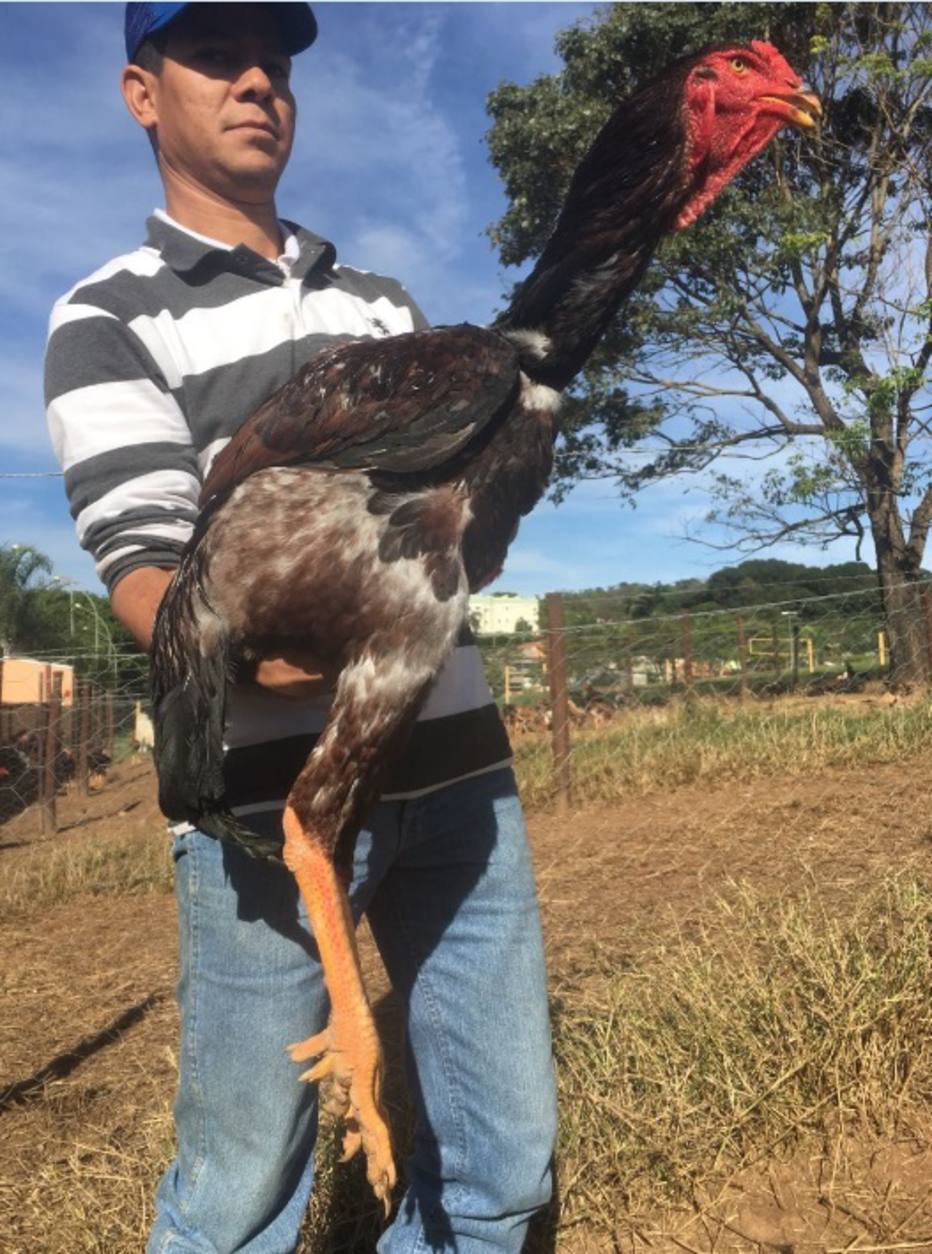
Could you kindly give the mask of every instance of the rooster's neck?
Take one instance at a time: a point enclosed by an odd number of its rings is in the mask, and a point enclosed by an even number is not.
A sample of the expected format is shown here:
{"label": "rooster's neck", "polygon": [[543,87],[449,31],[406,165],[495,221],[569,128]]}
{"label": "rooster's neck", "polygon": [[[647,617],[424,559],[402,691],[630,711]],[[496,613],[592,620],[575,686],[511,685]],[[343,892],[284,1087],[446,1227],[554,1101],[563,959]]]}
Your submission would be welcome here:
{"label": "rooster's neck", "polygon": [[661,232],[652,230],[643,240],[608,237],[589,243],[582,241],[546,267],[538,267],[522,286],[506,315],[498,322],[496,327],[519,346],[523,370],[536,382],[563,391],[580,372],[628,294],[636,287],[659,242]]}
{"label": "rooster's neck", "polygon": [[562,391],[578,374],[621,305],[640,280],[663,235],[668,232],[687,194],[684,130],[679,108],[641,97],[621,105],[605,125],[576,172],[553,235],[530,275],[517,289],[509,309],[496,321],[496,329],[511,338],[521,349],[522,368],[534,381]]}

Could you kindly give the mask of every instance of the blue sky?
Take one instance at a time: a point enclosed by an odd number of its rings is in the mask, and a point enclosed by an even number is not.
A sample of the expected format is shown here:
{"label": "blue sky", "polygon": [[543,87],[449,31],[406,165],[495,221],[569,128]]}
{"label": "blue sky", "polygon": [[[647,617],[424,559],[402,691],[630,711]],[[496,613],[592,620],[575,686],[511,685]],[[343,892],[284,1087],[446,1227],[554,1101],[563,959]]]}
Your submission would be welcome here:
{"label": "blue sky", "polygon": [[[555,32],[595,11],[590,3],[315,4],[321,32],[317,46],[296,60],[294,80],[299,104],[298,141],[280,192],[279,210],[333,240],[345,262],[400,277],[434,322],[489,321],[514,277],[501,268],[484,233],[506,203],[484,146],[486,94],[504,78],[521,83],[560,68],[553,46]],[[0,368],[6,386],[0,432],[0,470],[8,474],[54,470],[42,409],[42,356],[48,312],[54,299],[90,270],[142,241],[144,220],[162,197],[148,145],[125,111],[116,86],[122,62],[122,4],[0,4],[0,71],[4,85],[4,124],[0,137],[0,251]],[[559,509],[544,501],[524,524],[498,586],[527,594],[637,580],[667,580],[705,574],[730,558],[683,541],[684,528],[702,517],[708,505],[699,480],[682,479],[646,491],[635,511],[619,505],[609,482],[584,484]],[[96,590],[92,562],[76,545],[60,479],[0,478],[0,542],[32,543],[50,555],[58,572]],[[849,558],[851,549],[836,545],[829,554],[788,548],[768,554],[815,562]]]}

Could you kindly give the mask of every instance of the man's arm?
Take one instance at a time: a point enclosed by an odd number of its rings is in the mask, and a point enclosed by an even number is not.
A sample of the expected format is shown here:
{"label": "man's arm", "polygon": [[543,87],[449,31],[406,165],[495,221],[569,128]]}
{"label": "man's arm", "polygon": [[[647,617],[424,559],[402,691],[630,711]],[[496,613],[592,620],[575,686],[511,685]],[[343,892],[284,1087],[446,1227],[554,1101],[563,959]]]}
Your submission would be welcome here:
{"label": "man's arm", "polygon": [[154,567],[141,567],[130,571],[114,587],[111,596],[111,603],[114,615],[146,652],[150,651],[155,617],[165,591],[173,576],[175,571]]}
{"label": "man's arm", "polygon": [[[52,313],[46,361],[46,397],[52,442],[62,467],[81,545],[93,554],[100,577],[108,585],[114,614],[144,650],[150,651],[155,615],[197,518],[200,473],[187,424],[166,383],[164,372],[129,327],[109,312],[73,299],[57,303]],[[280,695],[305,700],[327,690],[329,684],[314,661],[303,654],[259,661],[253,681]]]}

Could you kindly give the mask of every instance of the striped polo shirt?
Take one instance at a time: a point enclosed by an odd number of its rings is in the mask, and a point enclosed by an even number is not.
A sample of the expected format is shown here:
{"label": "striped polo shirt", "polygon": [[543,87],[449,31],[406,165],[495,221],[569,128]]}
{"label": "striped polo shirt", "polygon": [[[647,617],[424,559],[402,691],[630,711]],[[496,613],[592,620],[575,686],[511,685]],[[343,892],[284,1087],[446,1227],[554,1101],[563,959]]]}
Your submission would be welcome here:
{"label": "striped polo shirt", "polygon": [[[339,264],[333,244],[290,222],[282,221],[285,252],[274,262],[243,245],[232,247],[192,232],[156,210],[144,246],[109,262],[58,299],[52,311],[46,360],[46,402],[49,427],[81,545],[91,552],[108,590],[134,568],[176,566],[197,518],[199,489],[213,459],[248,416],[317,353],[343,341],[394,335],[427,326],[422,314],[398,281]],[[467,628],[429,694],[407,752],[387,781],[385,796],[410,797],[508,763],[511,750]],[[282,801],[323,726],[330,698],[304,704],[245,685],[230,691],[226,769],[234,809],[244,814]]]}

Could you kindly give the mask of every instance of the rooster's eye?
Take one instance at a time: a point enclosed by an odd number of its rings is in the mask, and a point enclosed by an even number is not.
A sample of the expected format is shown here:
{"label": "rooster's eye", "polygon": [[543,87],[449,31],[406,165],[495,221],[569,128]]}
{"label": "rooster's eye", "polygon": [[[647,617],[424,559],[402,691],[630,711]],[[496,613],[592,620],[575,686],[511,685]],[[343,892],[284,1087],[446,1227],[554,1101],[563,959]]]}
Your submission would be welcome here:
{"label": "rooster's eye", "polygon": [[730,61],[730,65],[733,71],[738,74],[742,74],[746,72],[748,68],[747,62],[741,57],[733,57]]}

